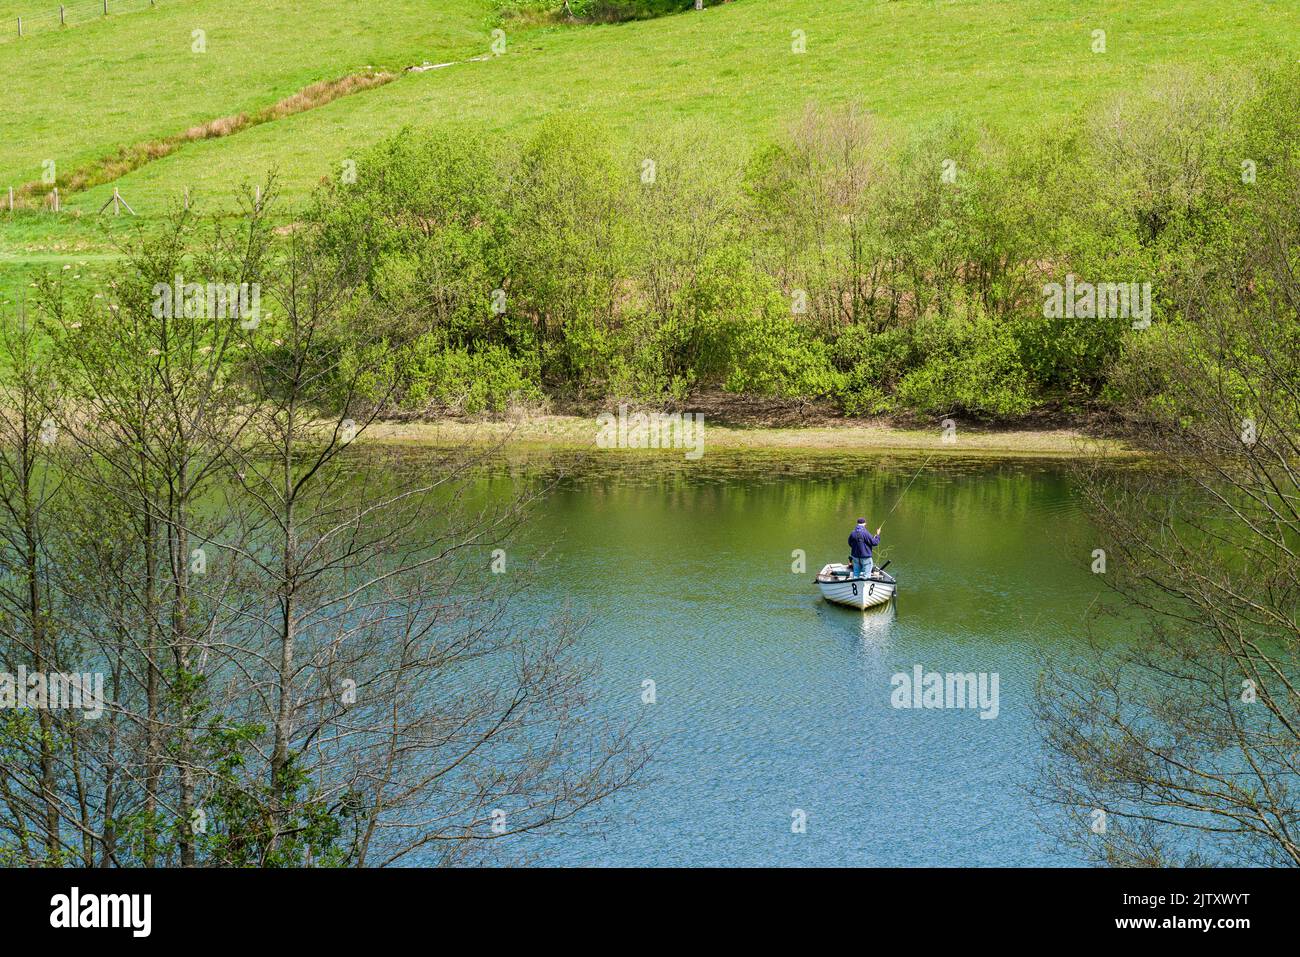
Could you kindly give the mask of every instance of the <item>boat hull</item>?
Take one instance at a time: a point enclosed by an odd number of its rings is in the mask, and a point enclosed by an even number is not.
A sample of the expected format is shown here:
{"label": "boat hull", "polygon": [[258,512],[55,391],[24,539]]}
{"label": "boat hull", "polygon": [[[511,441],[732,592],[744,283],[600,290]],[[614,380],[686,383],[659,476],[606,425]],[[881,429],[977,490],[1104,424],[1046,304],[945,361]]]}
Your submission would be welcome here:
{"label": "boat hull", "polygon": [[824,598],[831,602],[860,610],[864,610],[886,604],[895,596],[898,582],[890,576],[879,573],[869,578],[836,576],[835,571],[845,567],[828,565],[818,577],[816,582]]}

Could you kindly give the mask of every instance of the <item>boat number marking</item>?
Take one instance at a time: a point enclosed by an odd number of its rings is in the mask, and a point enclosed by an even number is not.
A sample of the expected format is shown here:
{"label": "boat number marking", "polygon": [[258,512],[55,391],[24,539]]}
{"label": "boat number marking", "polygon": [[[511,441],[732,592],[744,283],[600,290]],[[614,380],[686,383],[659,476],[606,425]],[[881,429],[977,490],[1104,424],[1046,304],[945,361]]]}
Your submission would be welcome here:
{"label": "boat number marking", "polygon": [[851,585],[853,595],[857,595],[858,594],[858,590],[856,584],[857,583],[855,583]]}
{"label": "boat number marking", "polygon": [[868,595],[872,595],[874,592],[874,582],[869,585],[868,591]]}

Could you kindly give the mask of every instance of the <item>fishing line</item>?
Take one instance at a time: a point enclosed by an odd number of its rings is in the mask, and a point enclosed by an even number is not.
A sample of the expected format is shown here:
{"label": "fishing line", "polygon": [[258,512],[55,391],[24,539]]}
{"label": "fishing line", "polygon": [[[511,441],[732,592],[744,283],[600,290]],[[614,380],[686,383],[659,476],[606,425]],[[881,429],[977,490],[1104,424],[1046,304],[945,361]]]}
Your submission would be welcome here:
{"label": "fishing line", "polygon": [[[926,459],[914,474],[887,514],[886,518],[894,512],[915,480],[928,464],[936,453],[932,452]],[[883,530],[884,521],[882,521],[881,526]]]}

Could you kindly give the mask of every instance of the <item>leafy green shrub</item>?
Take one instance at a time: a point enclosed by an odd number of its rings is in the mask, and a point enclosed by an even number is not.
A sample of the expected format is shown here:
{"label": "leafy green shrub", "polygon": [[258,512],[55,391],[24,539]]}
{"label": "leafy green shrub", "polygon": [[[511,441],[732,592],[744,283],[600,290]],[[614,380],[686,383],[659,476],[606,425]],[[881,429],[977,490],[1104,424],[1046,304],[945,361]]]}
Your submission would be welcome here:
{"label": "leafy green shrub", "polygon": [[895,410],[896,404],[892,397],[892,388],[911,365],[914,351],[912,330],[907,326],[878,331],[868,323],[841,326],[834,335],[831,346],[835,365],[845,376],[844,387],[838,398],[842,409],[849,414],[879,414]]}
{"label": "leafy green shrub", "polygon": [[355,182],[333,181],[318,192],[309,216],[319,226],[317,241],[323,252],[363,272],[359,281],[389,313],[387,332],[396,346],[428,331],[440,331],[449,343],[470,346],[482,341],[512,345],[520,331],[502,322],[492,311],[492,298],[504,275],[509,202],[506,190],[512,152],[472,131],[454,128],[434,131],[403,130],[361,155],[355,164]]}
{"label": "leafy green shrub", "polygon": [[1015,340],[1007,326],[983,315],[973,321],[958,319],[930,319],[919,324],[918,341],[924,357],[920,366],[909,371],[898,384],[897,398],[908,407],[931,415],[962,411],[978,415],[1009,416],[1024,414],[1032,408],[1034,398],[1029,378],[1021,364]]}
{"label": "leafy green shrub", "polygon": [[1219,77],[1211,79],[1173,73],[1148,90],[1128,94],[1100,114],[1100,121],[1092,125],[1087,139],[1086,172],[1109,207],[1128,219],[1127,226],[1145,244],[1158,242],[1167,230],[1203,220],[1214,213],[1214,184],[1223,174],[1236,168],[1239,158],[1227,147],[1232,117],[1240,107],[1246,85]]}
{"label": "leafy green shrub", "polygon": [[830,345],[789,315],[784,300],[774,293],[762,314],[733,324],[728,344],[729,354],[724,386],[727,391],[796,399],[813,399],[837,394],[845,388],[846,377],[832,366]]}
{"label": "leafy green shrub", "polygon": [[588,123],[559,115],[544,121],[522,150],[513,173],[508,237],[505,248],[509,314],[526,318],[538,332],[544,380],[589,394],[599,392],[614,351],[620,306],[627,296],[625,277],[630,273],[630,188],[634,166],[617,162],[605,135]]}
{"label": "leafy green shrub", "polygon": [[410,411],[438,411],[469,414],[504,411],[513,401],[539,401],[543,397],[538,384],[538,366],[535,357],[515,356],[501,346],[490,346],[474,352],[462,347],[450,347],[435,334],[420,338],[401,354],[397,360],[404,387],[401,404]]}

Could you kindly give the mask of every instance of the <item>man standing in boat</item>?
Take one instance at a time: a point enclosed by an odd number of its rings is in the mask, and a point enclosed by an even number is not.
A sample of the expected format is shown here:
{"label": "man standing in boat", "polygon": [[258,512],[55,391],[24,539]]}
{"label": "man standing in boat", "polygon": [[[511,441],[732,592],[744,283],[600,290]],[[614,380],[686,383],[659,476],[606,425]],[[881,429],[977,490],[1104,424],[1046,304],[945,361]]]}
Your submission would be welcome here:
{"label": "man standing in boat", "polygon": [[874,535],[866,529],[866,518],[859,518],[855,527],[848,539],[851,550],[851,558],[854,577],[866,578],[871,576],[873,568],[872,550],[879,545],[881,529],[879,526]]}

